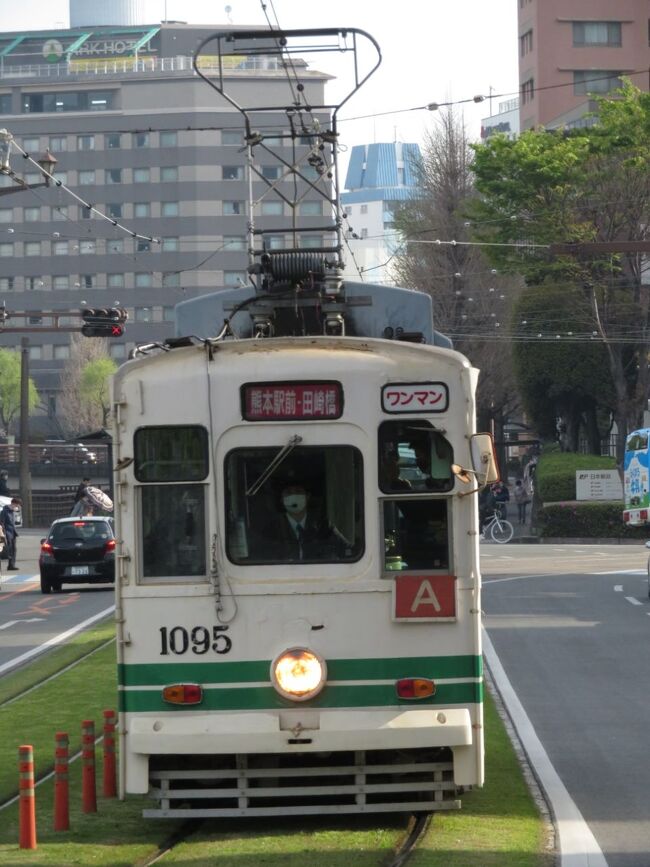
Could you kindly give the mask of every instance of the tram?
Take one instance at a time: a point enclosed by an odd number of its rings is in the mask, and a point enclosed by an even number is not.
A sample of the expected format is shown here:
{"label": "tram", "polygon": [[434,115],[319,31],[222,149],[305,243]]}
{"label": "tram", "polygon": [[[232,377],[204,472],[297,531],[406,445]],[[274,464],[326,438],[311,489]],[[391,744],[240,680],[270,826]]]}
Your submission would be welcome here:
{"label": "tram", "polygon": [[[443,810],[458,807],[461,791],[483,783],[483,693],[477,491],[498,477],[491,438],[475,432],[476,370],[434,329],[430,295],[410,290],[343,279],[337,263],[338,243],[324,251],[268,250],[251,227],[251,287],[226,289],[177,305],[177,338],[140,348],[116,373],[113,386],[116,521],[119,540],[116,562],[116,608],[120,709],[120,792],[152,795],[145,817],[244,816]],[[300,135],[311,136],[319,156],[336,147],[336,131],[304,124]],[[248,51],[259,35],[239,32],[222,37],[235,55]],[[259,141],[244,115],[249,158]],[[275,40],[284,53],[293,30]],[[335,31],[337,50],[351,32]]]}

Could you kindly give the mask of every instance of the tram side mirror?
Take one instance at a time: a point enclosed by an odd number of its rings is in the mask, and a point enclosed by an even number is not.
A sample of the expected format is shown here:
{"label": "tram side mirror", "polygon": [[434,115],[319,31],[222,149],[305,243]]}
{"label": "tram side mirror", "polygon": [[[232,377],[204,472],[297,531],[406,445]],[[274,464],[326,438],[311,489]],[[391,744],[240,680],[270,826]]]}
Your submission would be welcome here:
{"label": "tram side mirror", "polygon": [[470,445],[473,469],[476,475],[478,483],[482,487],[497,482],[500,478],[500,474],[493,437],[488,433],[478,433],[472,435]]}

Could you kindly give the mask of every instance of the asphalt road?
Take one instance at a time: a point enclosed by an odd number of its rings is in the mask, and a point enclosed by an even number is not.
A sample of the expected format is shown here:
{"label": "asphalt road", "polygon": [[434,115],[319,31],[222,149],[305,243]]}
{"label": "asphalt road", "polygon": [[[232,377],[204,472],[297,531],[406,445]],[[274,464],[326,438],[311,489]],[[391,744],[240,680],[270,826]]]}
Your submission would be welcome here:
{"label": "asphalt road", "polygon": [[40,540],[46,533],[36,530],[22,530],[18,540],[17,572],[6,572],[6,561],[2,561],[2,574],[0,578],[0,675],[13,670],[48,648],[64,640],[76,631],[111,614],[114,601],[113,585],[66,585],[62,593],[45,595],[41,593],[38,572],[38,556]]}
{"label": "asphalt road", "polygon": [[483,546],[482,553],[484,582],[483,605],[487,631],[507,675],[551,761],[600,846],[609,867],[650,867],[650,765],[645,744],[650,734],[650,667],[647,660],[650,637],[650,604],[646,571],[647,551],[641,546]]}

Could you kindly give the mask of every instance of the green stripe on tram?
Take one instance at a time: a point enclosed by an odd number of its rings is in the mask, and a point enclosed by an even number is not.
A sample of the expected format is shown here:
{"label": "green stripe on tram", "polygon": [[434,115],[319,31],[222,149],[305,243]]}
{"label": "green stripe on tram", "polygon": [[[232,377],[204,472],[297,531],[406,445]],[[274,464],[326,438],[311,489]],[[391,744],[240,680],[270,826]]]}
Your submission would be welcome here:
{"label": "green stripe on tram", "polygon": [[[482,681],[456,684],[439,684],[434,696],[411,703],[397,703],[394,685],[335,685],[326,687],[315,699],[301,704],[301,707],[326,708],[393,707],[415,707],[481,703],[483,699],[483,686]],[[120,711],[126,712],[185,711],[201,713],[210,710],[234,711],[277,710],[296,706],[292,701],[284,699],[269,685],[249,688],[227,689],[206,689],[201,704],[193,706],[177,706],[164,702],[160,691],[120,691],[119,696]]]}
{"label": "green stripe on tram", "polygon": [[[336,659],[327,661],[329,681],[356,681],[397,679],[407,677],[421,677],[435,679],[481,678],[483,672],[482,657],[470,655],[456,656],[349,659]],[[118,681],[121,686],[160,686],[178,682],[190,682],[224,684],[234,683],[269,682],[271,661],[165,662],[146,664],[119,664],[118,669]]]}

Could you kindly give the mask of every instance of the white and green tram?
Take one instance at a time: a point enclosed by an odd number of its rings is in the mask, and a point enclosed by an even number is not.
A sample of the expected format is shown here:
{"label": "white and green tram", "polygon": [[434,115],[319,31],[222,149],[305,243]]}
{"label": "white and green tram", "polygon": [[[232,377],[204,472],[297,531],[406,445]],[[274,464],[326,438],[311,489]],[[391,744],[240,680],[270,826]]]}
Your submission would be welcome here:
{"label": "white and green tram", "polygon": [[126,363],[114,378],[116,514],[119,540],[116,581],[119,666],[121,793],[151,793],[158,805],[145,816],[254,816],[280,814],[444,809],[457,806],[460,791],[483,783],[483,690],[476,488],[495,476],[490,438],[474,434],[475,371],[463,356],[447,348],[388,339],[323,336],[178,341]]}

